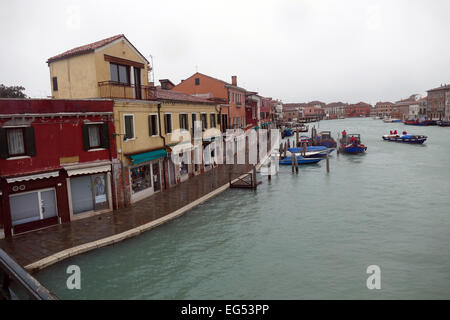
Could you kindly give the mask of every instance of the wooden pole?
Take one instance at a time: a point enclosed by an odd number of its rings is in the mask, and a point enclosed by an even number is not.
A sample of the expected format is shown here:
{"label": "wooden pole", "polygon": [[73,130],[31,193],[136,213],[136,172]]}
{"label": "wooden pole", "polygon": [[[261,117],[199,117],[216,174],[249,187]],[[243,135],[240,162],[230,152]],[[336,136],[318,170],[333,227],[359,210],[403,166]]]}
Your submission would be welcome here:
{"label": "wooden pole", "polygon": [[295,146],[297,147],[299,143],[299,132],[297,128],[296,131],[296,145]]}
{"label": "wooden pole", "polygon": [[296,154],[294,152],[295,162],[295,170],[298,175],[299,170],[297,158]]}
{"label": "wooden pole", "polygon": [[284,148],[284,157],[288,156],[287,155],[287,151],[288,147],[286,142],[285,141]]}
{"label": "wooden pole", "polygon": [[326,160],[326,168],[328,174],[330,172],[329,159],[329,154],[327,151]]}
{"label": "wooden pole", "polygon": [[294,168],[296,161],[296,157],[295,153],[292,153],[291,160],[291,165],[292,173],[294,173]]}
{"label": "wooden pole", "polygon": [[253,166],[252,179],[253,185],[253,189],[256,189],[257,185],[256,176],[256,166]]}
{"label": "wooden pole", "polygon": [[270,182],[271,178],[271,162],[269,159],[268,166],[268,179]]}

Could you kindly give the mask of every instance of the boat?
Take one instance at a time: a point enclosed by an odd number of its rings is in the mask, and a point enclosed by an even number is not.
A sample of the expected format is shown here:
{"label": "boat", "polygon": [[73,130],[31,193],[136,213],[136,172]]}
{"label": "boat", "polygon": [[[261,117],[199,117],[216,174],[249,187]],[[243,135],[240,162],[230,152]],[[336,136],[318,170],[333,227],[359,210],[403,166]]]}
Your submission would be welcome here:
{"label": "boat", "polygon": [[383,122],[388,123],[398,123],[403,121],[400,119],[384,118],[383,121]]}
{"label": "boat", "polygon": [[367,148],[363,143],[362,145],[360,138],[360,134],[349,134],[344,136],[340,139],[339,153],[340,152],[354,154],[366,152]]}
{"label": "boat", "polygon": [[450,121],[437,121],[437,125],[442,127],[446,127],[450,126]]}
{"label": "boat", "polygon": [[421,120],[423,121],[417,120],[405,120],[403,123],[406,125],[427,126],[432,125],[435,123],[435,122],[431,120]]}
{"label": "boat", "polygon": [[294,133],[293,132],[291,128],[284,128],[286,129],[282,130],[281,135],[282,138],[293,136]]}
{"label": "boat", "polygon": [[310,127],[306,126],[302,125],[304,126],[299,127],[299,132],[308,132],[309,128]]}
{"label": "boat", "polygon": [[334,148],[329,148],[322,146],[307,146],[307,147],[304,153],[304,147],[288,148],[289,153],[286,154],[287,156],[293,154],[291,153],[295,153],[297,157],[301,156],[305,158],[313,158],[317,157],[324,158],[335,150]]}
{"label": "boat", "polygon": [[[300,165],[309,164],[313,164],[317,163],[322,160],[324,159],[322,158],[305,158],[301,156],[296,156],[297,160],[297,163]],[[292,165],[293,157],[291,156],[287,156],[285,157],[280,159],[279,162],[280,165]]]}
{"label": "boat", "polygon": [[331,133],[331,131],[321,131],[319,134],[312,139],[312,145],[315,146],[324,146],[328,148],[335,148],[338,146],[337,145],[336,141],[332,138]]}
{"label": "boat", "polygon": [[404,143],[417,144],[421,144],[423,143],[427,140],[427,136],[421,135],[414,135],[404,134],[400,136],[398,135],[384,135],[382,136],[383,140],[387,141]]}

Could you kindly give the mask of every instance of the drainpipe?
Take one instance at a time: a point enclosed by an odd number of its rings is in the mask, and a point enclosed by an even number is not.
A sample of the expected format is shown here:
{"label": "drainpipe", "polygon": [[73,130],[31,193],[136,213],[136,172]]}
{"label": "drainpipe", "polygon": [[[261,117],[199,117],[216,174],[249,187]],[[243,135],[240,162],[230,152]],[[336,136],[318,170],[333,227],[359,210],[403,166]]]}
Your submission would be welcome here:
{"label": "drainpipe", "polygon": [[[158,109],[158,115],[159,135],[162,139],[164,148],[166,148],[166,140],[164,136],[162,135],[161,126],[161,103],[158,103],[157,107]],[[164,189],[167,189],[166,177],[165,172],[165,161],[163,161],[163,171]]]}

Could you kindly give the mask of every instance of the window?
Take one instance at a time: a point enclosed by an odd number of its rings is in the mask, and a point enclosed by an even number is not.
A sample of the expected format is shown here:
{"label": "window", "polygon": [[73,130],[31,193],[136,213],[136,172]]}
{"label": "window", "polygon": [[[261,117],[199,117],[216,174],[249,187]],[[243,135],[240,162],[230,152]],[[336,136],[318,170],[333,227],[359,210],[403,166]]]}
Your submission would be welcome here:
{"label": "window", "polygon": [[196,86],[200,85],[200,78],[195,78],[195,85],[198,85]]}
{"label": "window", "polygon": [[35,156],[35,148],[34,127],[15,127],[13,128],[0,128],[0,158],[6,159],[10,157],[19,156]]}
{"label": "window", "polygon": [[90,148],[97,148],[101,146],[100,129],[100,125],[90,125],[88,126],[89,140],[89,144]]}
{"label": "window", "polygon": [[130,68],[129,66],[121,65],[113,63],[110,63],[110,71],[111,81],[129,85],[130,83]]}
{"label": "window", "polygon": [[188,119],[187,114],[180,114],[180,129],[190,130],[189,129],[188,124]]}
{"label": "window", "polygon": [[134,129],[134,115],[124,115],[124,123],[125,127],[124,128],[125,134],[124,139],[126,140],[135,138]]}
{"label": "window", "polygon": [[203,131],[208,128],[207,123],[207,118],[205,113],[202,113],[201,116],[202,129]]}
{"label": "window", "polygon": [[52,80],[53,87],[53,91],[58,91],[58,86],[57,77],[53,77]]}
{"label": "window", "polygon": [[8,153],[11,156],[25,155],[25,148],[24,133],[23,128],[13,128],[7,130]]}
{"label": "window", "polygon": [[216,115],[213,113],[211,113],[210,116],[210,126],[211,128],[215,128],[216,126]]}
{"label": "window", "polygon": [[109,147],[109,127],[108,123],[86,123],[82,125],[83,142],[83,146],[86,151],[93,149],[99,148],[103,148],[108,149]]}
{"label": "window", "polygon": [[153,115],[149,115],[149,134],[150,136],[154,136],[158,135],[158,122],[157,115],[155,114],[151,114]]}
{"label": "window", "polygon": [[170,114],[164,114],[165,124],[165,133],[167,134],[172,133],[172,115]]}
{"label": "window", "polygon": [[194,113],[192,115],[192,131],[194,134],[195,123],[197,119],[196,116],[198,115]]}

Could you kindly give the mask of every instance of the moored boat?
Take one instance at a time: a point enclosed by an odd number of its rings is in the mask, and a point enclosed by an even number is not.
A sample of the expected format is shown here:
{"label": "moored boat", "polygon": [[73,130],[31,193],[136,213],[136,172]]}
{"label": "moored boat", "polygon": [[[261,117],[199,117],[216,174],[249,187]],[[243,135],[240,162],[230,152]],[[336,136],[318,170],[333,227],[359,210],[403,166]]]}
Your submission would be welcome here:
{"label": "moored boat", "polygon": [[337,147],[337,143],[336,142],[331,135],[331,131],[322,131],[318,134],[312,140],[312,145],[315,146],[324,146],[328,148],[335,148]]}
{"label": "moored boat", "polygon": [[[301,156],[296,156],[297,160],[297,162],[299,165],[310,164],[314,164],[319,162],[320,161],[324,159],[322,158],[305,158]],[[293,157],[291,156],[287,156],[285,157],[280,159],[279,162],[280,165],[292,165],[293,159]]]}
{"label": "moored boat", "polygon": [[450,121],[437,121],[437,125],[443,127],[449,127],[450,125]]}
{"label": "moored boat", "polygon": [[405,120],[403,123],[406,125],[427,126],[432,125],[435,123],[435,122],[431,120],[421,120],[423,121],[417,120]]}

